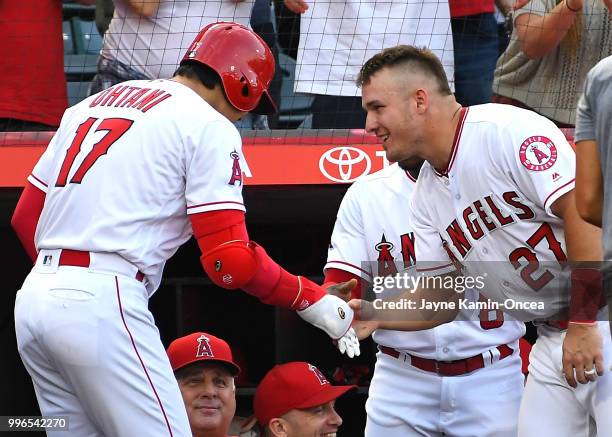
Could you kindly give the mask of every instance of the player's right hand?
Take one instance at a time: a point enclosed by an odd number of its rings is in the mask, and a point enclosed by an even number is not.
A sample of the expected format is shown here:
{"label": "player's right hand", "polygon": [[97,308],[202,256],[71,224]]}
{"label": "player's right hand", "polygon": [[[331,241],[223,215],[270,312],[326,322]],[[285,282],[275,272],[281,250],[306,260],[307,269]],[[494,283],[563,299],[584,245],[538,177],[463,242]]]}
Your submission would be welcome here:
{"label": "player's right hand", "polygon": [[604,370],[603,351],[603,340],[597,324],[580,324],[570,322],[563,344],[563,371],[568,384],[572,387],[576,388],[578,383],[585,384],[596,379],[599,376],[603,375]]}
{"label": "player's right hand", "polygon": [[296,312],[300,317],[309,323],[323,330],[334,340],[338,340],[345,335],[350,328],[353,320],[353,311],[346,302],[339,298],[330,294],[326,294],[320,299],[306,308]]}
{"label": "player's right hand", "polygon": [[370,336],[375,330],[379,328],[379,322],[374,318],[375,310],[371,302],[360,299],[351,299],[348,304],[354,312],[353,328],[359,340],[362,340]]}
{"label": "player's right hand", "polygon": [[327,293],[338,297],[342,299],[346,302],[350,301],[352,296],[352,292],[358,284],[357,280],[353,278],[347,281],[328,286],[326,289]]}

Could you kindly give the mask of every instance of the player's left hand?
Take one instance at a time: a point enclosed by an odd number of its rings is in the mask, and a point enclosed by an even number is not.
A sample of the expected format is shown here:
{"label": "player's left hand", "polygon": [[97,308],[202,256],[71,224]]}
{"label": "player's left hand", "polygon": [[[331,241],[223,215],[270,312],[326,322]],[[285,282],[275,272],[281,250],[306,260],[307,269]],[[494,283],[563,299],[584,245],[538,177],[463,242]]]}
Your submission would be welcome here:
{"label": "player's left hand", "polygon": [[597,324],[582,324],[570,322],[563,344],[563,371],[568,384],[572,387],[577,388],[577,382],[584,384],[597,379],[597,376],[602,376],[604,371],[603,350],[603,344],[602,337]]}
{"label": "player's left hand", "polygon": [[350,328],[344,336],[337,340],[336,344],[341,354],[345,353],[351,358],[360,355],[360,344],[354,329]]}

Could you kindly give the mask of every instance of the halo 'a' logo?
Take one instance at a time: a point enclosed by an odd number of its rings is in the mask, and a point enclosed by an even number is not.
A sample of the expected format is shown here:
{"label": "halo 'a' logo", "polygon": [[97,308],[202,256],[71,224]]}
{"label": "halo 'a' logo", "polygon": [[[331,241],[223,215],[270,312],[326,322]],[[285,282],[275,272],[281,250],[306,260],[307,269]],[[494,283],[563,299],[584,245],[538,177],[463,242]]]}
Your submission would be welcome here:
{"label": "halo 'a' logo", "polygon": [[319,162],[319,167],[322,174],[331,181],[343,183],[348,182],[352,182],[360,177],[369,173],[371,168],[371,164],[369,156],[362,150],[354,147],[344,146],[340,146],[327,151],[321,155]]}
{"label": "halo 'a' logo", "polygon": [[557,159],[557,150],[555,145],[549,138],[542,136],[532,136],[523,141],[519,151],[519,155],[521,162],[528,170],[537,171],[541,171],[546,170],[553,166]]}

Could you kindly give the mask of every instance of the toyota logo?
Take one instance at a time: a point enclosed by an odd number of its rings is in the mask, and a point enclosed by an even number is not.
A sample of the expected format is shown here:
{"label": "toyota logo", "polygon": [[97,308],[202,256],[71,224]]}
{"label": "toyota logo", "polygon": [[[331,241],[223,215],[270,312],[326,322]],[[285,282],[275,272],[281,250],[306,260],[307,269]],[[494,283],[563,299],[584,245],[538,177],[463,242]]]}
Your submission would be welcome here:
{"label": "toyota logo", "polygon": [[367,153],[360,149],[354,147],[344,146],[340,146],[329,150],[322,154],[319,161],[319,166],[321,173],[331,181],[342,183],[352,182],[360,177],[369,173],[371,168],[371,162]]}

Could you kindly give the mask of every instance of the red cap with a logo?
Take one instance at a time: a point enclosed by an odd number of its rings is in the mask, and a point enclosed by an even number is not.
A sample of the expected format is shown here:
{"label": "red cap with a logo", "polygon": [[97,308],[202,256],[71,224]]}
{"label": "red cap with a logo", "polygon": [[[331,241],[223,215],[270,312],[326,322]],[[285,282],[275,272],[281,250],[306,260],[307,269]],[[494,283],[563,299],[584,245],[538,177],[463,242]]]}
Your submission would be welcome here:
{"label": "red cap with a logo", "polygon": [[240,367],[234,362],[231,350],[227,342],[210,334],[201,332],[197,332],[174,340],[168,347],[167,352],[172,368],[175,372],[181,368],[193,363],[203,361],[217,362],[226,366],[235,377],[240,371]]}
{"label": "red cap with a logo", "polygon": [[254,396],[254,412],[261,427],[267,425],[271,419],[280,417],[293,409],[306,409],[325,404],[339,397],[348,391],[356,387],[355,385],[332,386],[322,373],[313,365],[306,362],[291,362],[276,366],[268,372],[259,385]]}

